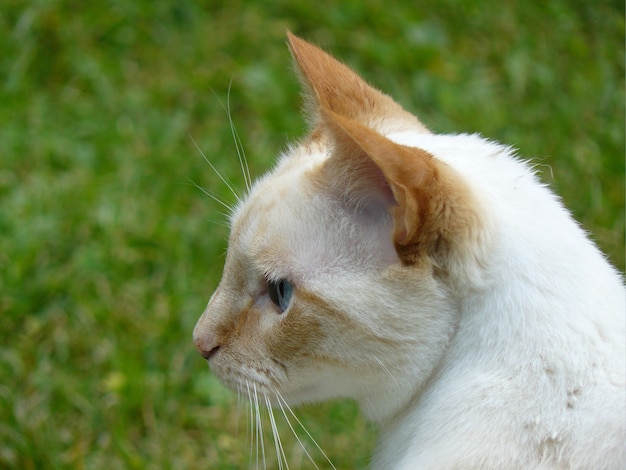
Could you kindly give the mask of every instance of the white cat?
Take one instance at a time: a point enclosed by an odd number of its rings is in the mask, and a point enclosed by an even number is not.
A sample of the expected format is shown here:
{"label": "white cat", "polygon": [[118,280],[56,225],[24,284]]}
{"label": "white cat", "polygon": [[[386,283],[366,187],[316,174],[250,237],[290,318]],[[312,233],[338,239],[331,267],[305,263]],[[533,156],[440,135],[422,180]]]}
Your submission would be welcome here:
{"label": "white cat", "polygon": [[256,183],[232,216],[232,233],[222,281],[194,329],[194,342],[216,375],[233,390],[254,391],[276,404],[283,398],[289,405],[344,396],[357,400],[365,416],[379,426],[379,440],[372,465],[376,469],[626,469],[625,296],[623,281],[558,200],[508,148],[474,135],[438,135],[430,133],[417,119],[321,50],[289,33],[289,44],[303,83],[312,131],[308,137],[285,153],[274,170]]}

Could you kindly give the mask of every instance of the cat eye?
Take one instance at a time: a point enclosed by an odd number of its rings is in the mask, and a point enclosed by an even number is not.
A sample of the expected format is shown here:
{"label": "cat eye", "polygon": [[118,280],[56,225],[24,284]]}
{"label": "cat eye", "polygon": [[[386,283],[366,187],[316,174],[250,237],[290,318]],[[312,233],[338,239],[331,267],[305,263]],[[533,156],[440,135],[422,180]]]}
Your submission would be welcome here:
{"label": "cat eye", "polygon": [[270,298],[275,305],[280,309],[281,313],[286,310],[290,303],[293,291],[293,287],[290,282],[284,279],[280,279],[276,281],[269,280],[267,283],[268,293]]}

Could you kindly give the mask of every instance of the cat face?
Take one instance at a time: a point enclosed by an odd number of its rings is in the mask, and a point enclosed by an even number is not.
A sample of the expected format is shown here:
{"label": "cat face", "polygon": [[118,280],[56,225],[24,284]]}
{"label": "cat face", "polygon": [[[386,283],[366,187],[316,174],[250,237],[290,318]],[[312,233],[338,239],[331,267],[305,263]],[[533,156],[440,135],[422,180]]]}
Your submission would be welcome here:
{"label": "cat face", "polygon": [[429,133],[420,122],[385,95],[370,87],[349,69],[315,47],[290,35],[291,51],[308,94],[307,101],[314,128],[309,137],[284,155],[274,170],[256,183],[233,215],[229,247],[222,280],[194,330],[194,342],[218,377],[232,389],[249,393],[252,389],[274,399],[278,394],[291,404],[340,396],[357,399],[372,420],[392,412],[427,380],[451,336],[457,320],[456,300],[450,288],[453,261],[470,257],[481,223],[470,191],[452,169],[421,148],[401,145],[392,140],[393,135]]}

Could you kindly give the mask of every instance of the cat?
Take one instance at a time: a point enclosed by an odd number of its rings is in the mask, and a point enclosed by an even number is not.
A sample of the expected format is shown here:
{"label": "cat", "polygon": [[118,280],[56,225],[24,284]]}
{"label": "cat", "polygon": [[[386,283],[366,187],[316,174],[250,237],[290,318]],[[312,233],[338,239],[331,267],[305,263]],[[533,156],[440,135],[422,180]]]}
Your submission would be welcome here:
{"label": "cat", "polygon": [[626,469],[625,293],[623,280],[548,188],[538,181],[530,166],[515,157],[511,149],[475,135],[436,135],[388,96],[370,86],[353,71],[314,45],[288,32],[288,43],[303,87],[310,134],[283,154],[272,172],[257,181],[232,215],[230,240],[222,280],[195,327],[193,341],[213,372],[231,389],[261,396],[272,406],[347,397],[357,401],[364,416],[377,425],[379,435],[372,461],[373,469]]}

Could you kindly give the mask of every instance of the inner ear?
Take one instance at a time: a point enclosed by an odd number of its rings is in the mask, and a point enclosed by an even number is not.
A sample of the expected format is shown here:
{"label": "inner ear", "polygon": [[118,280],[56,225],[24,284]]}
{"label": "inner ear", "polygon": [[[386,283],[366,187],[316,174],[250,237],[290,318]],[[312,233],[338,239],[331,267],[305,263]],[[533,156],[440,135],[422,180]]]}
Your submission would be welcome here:
{"label": "inner ear", "polygon": [[333,127],[333,123],[326,122],[324,131],[330,134],[332,145],[332,154],[324,164],[320,176],[322,185],[332,192],[333,198],[341,202],[342,206],[370,220],[390,218],[390,208],[397,205],[393,190],[381,168],[375,162],[354,140],[344,138],[340,129]]}
{"label": "inner ear", "polygon": [[462,239],[474,231],[476,218],[472,197],[461,178],[447,165],[439,161],[423,149],[400,145],[364,125],[322,108],[321,114],[325,124],[325,128],[333,143],[333,154],[328,160],[332,170],[327,176],[334,181],[334,186],[343,189],[347,197],[357,201],[377,201],[380,205],[385,204],[393,219],[393,240],[399,255],[405,263],[412,264],[423,254],[441,255],[440,250],[463,243]]}

